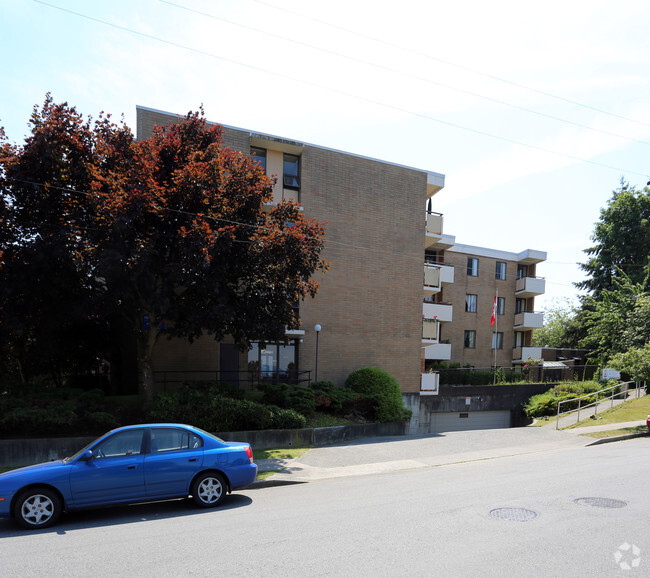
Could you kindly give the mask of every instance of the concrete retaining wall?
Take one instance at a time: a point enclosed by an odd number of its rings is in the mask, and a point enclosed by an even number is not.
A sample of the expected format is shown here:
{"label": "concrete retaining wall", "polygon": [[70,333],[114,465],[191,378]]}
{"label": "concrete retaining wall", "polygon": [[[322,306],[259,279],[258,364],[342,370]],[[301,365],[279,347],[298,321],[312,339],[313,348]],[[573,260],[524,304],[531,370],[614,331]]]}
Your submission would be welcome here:
{"label": "concrete retaining wall", "polygon": [[[275,430],[228,432],[221,432],[216,435],[227,441],[249,442],[254,449],[264,449],[311,446],[321,446],[364,437],[405,435],[408,431],[408,422],[401,423],[365,424],[320,428],[309,428],[293,430]],[[72,455],[96,438],[79,437],[77,438],[56,438],[34,439],[0,440],[0,467],[18,467],[60,459]]]}

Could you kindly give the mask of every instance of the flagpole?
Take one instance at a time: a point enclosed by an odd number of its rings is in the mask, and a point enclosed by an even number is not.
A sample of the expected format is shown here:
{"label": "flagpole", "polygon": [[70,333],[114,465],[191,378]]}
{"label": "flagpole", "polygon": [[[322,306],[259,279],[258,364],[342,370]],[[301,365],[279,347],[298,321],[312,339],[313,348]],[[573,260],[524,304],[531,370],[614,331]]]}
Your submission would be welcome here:
{"label": "flagpole", "polygon": [[493,384],[496,385],[497,363],[497,356],[498,334],[498,287],[496,290],[494,307],[495,317],[494,348],[494,379]]}

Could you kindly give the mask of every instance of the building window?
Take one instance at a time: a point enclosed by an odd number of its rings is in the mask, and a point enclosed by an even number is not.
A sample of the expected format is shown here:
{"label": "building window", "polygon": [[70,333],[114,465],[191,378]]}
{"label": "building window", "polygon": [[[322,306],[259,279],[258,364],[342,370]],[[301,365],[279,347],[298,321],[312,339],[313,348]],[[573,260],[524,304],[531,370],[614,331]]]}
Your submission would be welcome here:
{"label": "building window", "polygon": [[475,313],[477,312],[477,295],[473,294],[467,294],[466,297],[465,310],[466,312]]}
{"label": "building window", "polygon": [[505,315],[505,298],[501,297],[497,297],[497,314],[500,315]]}
{"label": "building window", "polygon": [[465,330],[464,335],[464,348],[474,349],[476,345],[476,330]]}
{"label": "building window", "polygon": [[519,264],[517,268],[517,279],[519,279],[524,278],[528,276],[528,266],[523,264]]}
{"label": "building window", "polygon": [[498,280],[506,280],[506,263],[504,262],[498,262],[497,260],[496,265],[496,269],[495,278]]}
{"label": "building window", "polygon": [[296,346],[291,343],[287,345],[283,344],[263,344],[255,342],[251,344],[251,348],[248,353],[248,368],[251,379],[256,379],[262,381],[284,382],[291,378],[295,379],[297,366],[297,356]]}
{"label": "building window", "polygon": [[514,347],[518,348],[524,346],[524,332],[518,331],[516,332],[515,333],[515,340]]}
{"label": "building window", "polygon": [[266,149],[255,147],[251,147],[251,154],[255,154],[254,161],[261,165],[266,173],[266,167],[267,153]]}
{"label": "building window", "polygon": [[526,311],[526,299],[524,298],[517,298],[516,300],[515,313],[516,314],[522,313]]}
{"label": "building window", "polygon": [[470,276],[478,276],[478,258],[476,258],[468,257],[467,262],[467,275]]}
{"label": "building window", "polygon": [[299,163],[300,157],[288,154],[284,154],[283,177],[283,182],[284,188],[299,190],[300,186]]}
{"label": "building window", "polygon": [[503,332],[494,332],[492,338],[492,349],[502,350],[503,348]]}

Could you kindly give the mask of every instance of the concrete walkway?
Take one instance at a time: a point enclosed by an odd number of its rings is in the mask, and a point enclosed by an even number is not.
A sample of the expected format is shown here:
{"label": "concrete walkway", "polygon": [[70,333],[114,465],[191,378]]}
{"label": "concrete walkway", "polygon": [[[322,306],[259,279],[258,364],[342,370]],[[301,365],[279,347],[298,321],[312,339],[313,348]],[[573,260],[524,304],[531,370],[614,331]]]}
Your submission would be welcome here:
{"label": "concrete walkway", "polygon": [[615,424],[556,431],[552,426],[452,432],[419,436],[404,436],[369,438],[323,447],[313,448],[299,458],[287,460],[257,460],[259,471],[277,471],[278,473],[254,483],[258,487],[309,482],[326,479],[374,474],[449,465],[481,460],[554,451],[625,439],[629,436],[599,440],[581,435],[595,431],[604,431],[639,425],[646,425],[644,421]]}

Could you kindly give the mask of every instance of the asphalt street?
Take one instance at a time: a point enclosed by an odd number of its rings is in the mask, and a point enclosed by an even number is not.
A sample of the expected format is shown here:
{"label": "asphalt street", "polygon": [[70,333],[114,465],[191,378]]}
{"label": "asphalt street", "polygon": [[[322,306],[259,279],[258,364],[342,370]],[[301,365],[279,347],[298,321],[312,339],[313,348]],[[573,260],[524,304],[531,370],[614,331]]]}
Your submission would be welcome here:
{"label": "asphalt street", "polygon": [[222,508],[202,512],[181,501],[72,513],[51,529],[25,533],[7,520],[0,521],[0,573],[4,576],[246,576],[262,574],[268,576],[638,576],[650,574],[650,540],[647,529],[650,495],[647,491],[649,436],[589,447],[577,434],[540,428],[493,430],[477,432],[455,432],[445,435],[355,442],[339,446],[314,449],[295,462],[316,469],[344,468],[382,464],[388,468],[398,460],[410,467],[315,479],[308,483],[252,487],[230,495]]}

